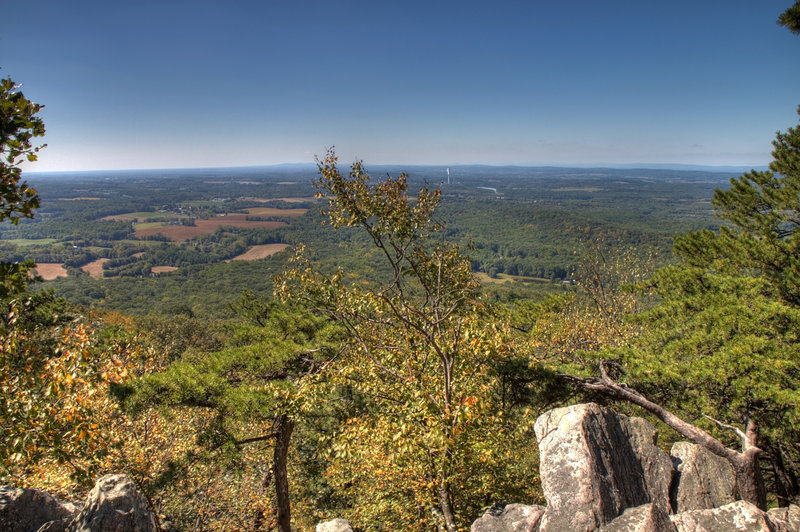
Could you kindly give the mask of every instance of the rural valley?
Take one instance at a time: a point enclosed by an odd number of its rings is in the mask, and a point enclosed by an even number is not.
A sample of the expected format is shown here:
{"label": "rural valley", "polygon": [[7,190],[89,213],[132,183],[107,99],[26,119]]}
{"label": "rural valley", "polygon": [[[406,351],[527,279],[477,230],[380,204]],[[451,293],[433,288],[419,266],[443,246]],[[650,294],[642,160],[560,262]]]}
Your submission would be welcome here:
{"label": "rural valley", "polygon": [[[355,253],[343,246],[345,240],[362,249],[368,244],[356,235],[339,235],[323,228],[312,182],[316,170],[311,165],[301,169],[261,168],[92,173],[68,175],[31,175],[30,181],[43,198],[36,219],[0,228],[0,256],[4,260],[34,259],[45,287],[74,302],[142,314],[180,308],[199,315],[222,316],[244,289],[267,295],[271,292],[271,278],[283,269],[294,245],[306,244],[327,267],[344,266],[352,275],[376,272],[367,253]],[[445,167],[409,167],[412,187],[440,186],[444,197],[438,215],[447,226],[448,236],[463,244],[474,268],[488,287],[547,292],[574,278],[581,257],[597,244],[656,254],[661,265],[667,262],[673,234],[715,225],[709,198],[715,187],[724,186],[732,172],[498,167],[462,167],[455,171],[452,184],[443,183]],[[377,167],[373,173],[398,175],[404,168]]]}

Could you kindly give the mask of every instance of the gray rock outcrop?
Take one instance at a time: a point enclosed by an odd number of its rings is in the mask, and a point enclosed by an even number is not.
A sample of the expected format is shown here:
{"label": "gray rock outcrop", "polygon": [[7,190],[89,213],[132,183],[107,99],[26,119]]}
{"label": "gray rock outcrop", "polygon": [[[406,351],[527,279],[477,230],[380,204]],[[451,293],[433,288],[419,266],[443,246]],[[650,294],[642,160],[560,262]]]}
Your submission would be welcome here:
{"label": "gray rock outcrop", "polygon": [[750,503],[741,500],[718,508],[687,511],[669,517],[679,532],[707,532],[726,531],[749,532],[775,532],[774,526],[768,518],[766,513]]}
{"label": "gray rock outcrop", "polygon": [[74,504],[61,502],[46,492],[33,489],[21,489],[8,486],[0,486],[0,530],[24,532],[34,532],[48,530],[54,532],[62,530],[78,511]]}
{"label": "gray rock outcrop", "polygon": [[782,508],[774,508],[767,511],[767,516],[770,521],[775,527],[777,532],[790,531],[796,532],[800,530],[800,507],[791,504],[790,506]]}
{"label": "gray rock outcrop", "polygon": [[84,507],[67,528],[67,532],[156,532],[156,527],[154,517],[147,509],[147,505],[143,496],[139,493],[131,479],[125,475],[106,475],[98,480],[95,486],[88,496]]}
{"label": "gray rock outcrop", "polygon": [[766,512],[749,503],[734,500],[736,491],[734,472],[727,461],[694,444],[684,442],[675,444],[669,456],[656,446],[657,431],[651,424],[640,418],[628,417],[591,403],[552,410],[539,417],[534,428],[538,439],[540,455],[540,477],[547,506],[495,505],[473,524],[470,532],[562,532],[566,531],[599,532],[722,532],[739,531],[800,532],[800,507],[777,508]]}
{"label": "gray rock outcrop", "polygon": [[674,513],[696,510],[716,508],[735,502],[736,486],[735,474],[732,467],[725,459],[715,455],[701,446],[687,442],[678,442],[673,445],[670,453],[678,475],[675,482],[672,495],[673,509]]}
{"label": "gray rock outcrop", "polygon": [[645,505],[625,510],[625,512],[620,516],[601,528],[599,532],[676,532],[676,527],[670,520],[669,515],[664,507],[660,505],[650,503]]}
{"label": "gray rock outcrop", "polygon": [[548,504],[539,524],[541,531],[569,530],[574,531],[593,531],[611,522],[626,510],[651,503],[661,506],[667,513],[669,506],[669,491],[673,474],[672,460],[655,445],[657,432],[651,424],[640,418],[630,418],[595,404],[589,403],[551,410],[538,418],[534,428],[539,443],[542,489]]}
{"label": "gray rock outcrop", "polygon": [[487,510],[484,515],[474,522],[470,528],[470,532],[534,532],[538,530],[538,525],[545,508],[537,505],[509,504],[496,504]]}
{"label": "gray rock outcrop", "polygon": [[338,518],[332,520],[317,524],[316,527],[316,532],[353,532],[351,525],[347,520]]}
{"label": "gray rock outcrop", "polygon": [[126,475],[106,475],[98,480],[90,493],[82,509],[71,503],[62,503],[44,491],[29,489],[20,489],[7,486],[0,487],[0,531],[27,532],[156,532],[155,517],[148,511],[146,502],[131,480]]}

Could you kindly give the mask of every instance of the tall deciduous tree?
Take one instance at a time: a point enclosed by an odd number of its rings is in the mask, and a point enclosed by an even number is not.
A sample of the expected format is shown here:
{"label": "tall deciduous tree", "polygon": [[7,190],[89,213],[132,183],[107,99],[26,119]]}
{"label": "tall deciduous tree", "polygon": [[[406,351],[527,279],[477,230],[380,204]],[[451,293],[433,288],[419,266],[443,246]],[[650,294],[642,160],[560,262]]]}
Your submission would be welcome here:
{"label": "tall deciduous tree", "polygon": [[496,368],[505,348],[503,326],[490,320],[486,305],[481,301],[469,262],[455,244],[445,241],[433,214],[441,192],[423,187],[415,197],[409,197],[406,174],[373,183],[360,162],[353,164],[348,176],[339,171],[333,150],[319,162],[318,195],[328,201],[324,213],[333,228],[354,227],[364,231],[373,242],[376,260],[389,269],[384,283],[376,286],[347,279],[341,269],[329,275],[318,272],[301,252],[293,270],[277,282],[277,289],[286,299],[302,298],[347,330],[346,346],[332,377],[355,390],[375,406],[367,415],[352,418],[334,446],[341,456],[357,457],[350,462],[351,485],[369,485],[372,502],[383,501],[383,509],[373,506],[375,514],[384,510],[400,528],[424,527],[434,523],[451,532],[458,528],[470,510],[461,502],[469,498],[468,479],[497,461],[498,446],[489,440],[503,435],[503,416],[492,394],[499,389]]}
{"label": "tall deciduous tree", "polygon": [[[93,327],[86,325],[82,319],[67,312],[63,301],[57,300],[47,293],[33,295],[26,290],[32,261],[19,264],[0,262],[0,369],[0,438],[4,443],[0,449],[0,478],[13,478],[45,457],[72,466],[74,476],[87,480],[113,441],[103,430],[108,428],[114,408],[107,393],[108,384],[124,375],[119,346],[102,345]],[[10,78],[0,80],[0,222],[8,220],[15,225],[23,217],[32,218],[40,200],[36,192],[21,180],[20,162],[35,161],[42,146],[34,146],[34,139],[45,134],[44,122],[37,115],[43,106],[29,101]]]}
{"label": "tall deciduous tree", "polygon": [[36,191],[21,181],[21,170],[18,164],[24,160],[36,161],[38,151],[44,146],[35,146],[31,143],[34,137],[43,136],[45,132],[44,123],[37,115],[43,106],[26,99],[18,87],[9,77],[0,81],[0,174],[2,181],[0,188],[0,221],[7,219],[16,224],[20,217],[33,217],[33,210],[39,206],[39,199]]}

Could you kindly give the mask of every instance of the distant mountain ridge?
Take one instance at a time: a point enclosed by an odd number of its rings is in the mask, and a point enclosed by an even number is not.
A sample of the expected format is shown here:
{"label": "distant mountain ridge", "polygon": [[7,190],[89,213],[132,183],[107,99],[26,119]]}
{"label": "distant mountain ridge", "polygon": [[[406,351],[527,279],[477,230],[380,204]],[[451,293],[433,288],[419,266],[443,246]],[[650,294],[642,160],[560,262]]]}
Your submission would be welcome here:
{"label": "distant mountain ridge", "polygon": [[[534,173],[560,171],[649,170],[724,173],[742,174],[752,170],[763,171],[769,170],[767,165],[750,166],[744,165],[726,165],[720,166],[671,163],[629,163],[565,164],[561,165],[473,164],[430,165],[426,164],[384,164],[365,162],[366,166],[374,171],[409,172],[440,172],[444,174],[449,167],[455,176],[459,172],[475,172],[479,173],[494,172],[505,174],[529,171]],[[39,177],[63,177],[78,176],[127,175],[163,173],[173,175],[183,173],[206,173],[211,176],[217,176],[232,172],[247,174],[271,169],[287,172],[316,172],[316,164],[298,162],[267,165],[232,167],[200,167],[152,169],[128,169],[52,171],[42,172],[26,171],[24,175]],[[350,164],[343,160],[342,165]]]}

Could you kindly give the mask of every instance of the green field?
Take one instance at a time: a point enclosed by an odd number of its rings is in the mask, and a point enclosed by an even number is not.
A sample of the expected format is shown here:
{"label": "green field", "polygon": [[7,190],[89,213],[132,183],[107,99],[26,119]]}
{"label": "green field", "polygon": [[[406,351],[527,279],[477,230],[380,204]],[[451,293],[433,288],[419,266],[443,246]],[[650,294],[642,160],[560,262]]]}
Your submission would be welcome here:
{"label": "green field", "polygon": [[164,222],[145,222],[141,223],[133,223],[134,230],[141,230],[159,227],[162,227],[166,225]]}
{"label": "green field", "polygon": [[22,238],[20,239],[16,239],[4,240],[3,242],[22,248],[26,248],[36,246],[47,246],[58,242],[58,240],[54,238],[26,239]]}

